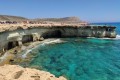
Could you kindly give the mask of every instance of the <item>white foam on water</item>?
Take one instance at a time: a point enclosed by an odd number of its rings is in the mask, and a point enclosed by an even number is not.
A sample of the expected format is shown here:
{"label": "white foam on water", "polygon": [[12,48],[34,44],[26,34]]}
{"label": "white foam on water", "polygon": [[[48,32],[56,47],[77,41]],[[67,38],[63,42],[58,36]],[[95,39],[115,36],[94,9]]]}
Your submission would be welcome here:
{"label": "white foam on water", "polygon": [[64,42],[62,40],[58,39],[52,40],[54,39],[50,40],[47,40],[41,44],[39,45],[45,46],[43,45],[52,44]]}
{"label": "white foam on water", "polygon": [[25,58],[26,58],[29,53],[34,49],[39,46],[32,47],[34,48],[29,48],[30,46],[29,47],[28,45],[28,49],[24,50],[24,54],[20,57]]}
{"label": "white foam on water", "polygon": [[120,39],[120,35],[116,35],[116,38],[101,38],[99,39],[104,39],[115,40],[119,40]]}
{"label": "white foam on water", "polygon": [[108,40],[106,39],[111,40],[112,40],[116,38],[97,38],[99,39],[103,39]]}
{"label": "white foam on water", "polygon": [[[47,39],[49,40],[45,40],[38,46],[44,46],[50,44],[60,43],[63,42],[62,40],[58,39]],[[38,47],[37,45],[36,47],[29,49],[25,50],[24,55],[23,53],[22,58],[26,58],[29,53],[30,55],[30,52],[34,49]]]}
{"label": "white foam on water", "polygon": [[6,58],[8,55],[7,51],[1,58],[0,56],[0,61],[3,61],[5,58],[6,60]]}
{"label": "white foam on water", "polygon": [[120,39],[120,35],[116,35],[116,38],[114,39]]}
{"label": "white foam on water", "polygon": [[28,50],[25,52],[26,53],[22,55],[22,58],[26,58],[28,54],[29,53],[33,50]]}
{"label": "white foam on water", "polygon": [[88,37],[86,38],[90,38],[93,39],[91,38],[100,39],[104,39],[108,40],[106,39],[111,40],[119,40],[120,39],[120,35],[116,35],[116,38],[98,38],[92,37]]}

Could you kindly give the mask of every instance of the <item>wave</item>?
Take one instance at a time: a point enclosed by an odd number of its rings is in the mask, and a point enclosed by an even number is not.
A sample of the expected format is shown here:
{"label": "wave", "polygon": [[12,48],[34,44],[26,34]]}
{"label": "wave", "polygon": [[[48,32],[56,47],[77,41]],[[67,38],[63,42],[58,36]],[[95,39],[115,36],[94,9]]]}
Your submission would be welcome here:
{"label": "wave", "polygon": [[22,58],[26,58],[28,54],[29,53],[33,50],[29,49],[31,50],[27,50],[25,53],[25,54],[22,55]]}
{"label": "wave", "polygon": [[30,54],[31,51],[36,48],[40,46],[44,46],[50,44],[60,43],[64,41],[61,40],[59,39],[49,39],[45,40],[39,45],[33,48],[25,50],[24,54],[20,57],[25,58],[26,58],[28,54]]}
{"label": "wave", "polygon": [[39,44],[43,46],[49,44],[50,44],[60,43],[65,42],[60,39],[56,39],[52,40],[54,39],[50,39],[45,41],[41,44]]}
{"label": "wave", "polygon": [[116,38],[100,38],[92,37],[88,37],[86,38],[90,38],[93,39],[91,38],[98,39],[104,39],[115,40],[119,40],[120,39],[120,35],[116,35]]}
{"label": "wave", "polygon": [[120,35],[117,35],[115,39],[120,39]]}
{"label": "wave", "polygon": [[29,53],[33,51],[32,50],[38,47],[39,46],[37,46],[30,48],[31,46],[26,47],[29,48],[23,51],[24,53],[25,54],[21,55],[22,58],[26,58]]}
{"label": "wave", "polygon": [[106,39],[115,40],[119,40],[120,39],[120,35],[116,35],[116,38],[100,38],[102,39]]}
{"label": "wave", "polygon": [[2,62],[5,58],[6,60],[6,58],[8,55],[7,51],[3,56],[0,57],[0,62]]}

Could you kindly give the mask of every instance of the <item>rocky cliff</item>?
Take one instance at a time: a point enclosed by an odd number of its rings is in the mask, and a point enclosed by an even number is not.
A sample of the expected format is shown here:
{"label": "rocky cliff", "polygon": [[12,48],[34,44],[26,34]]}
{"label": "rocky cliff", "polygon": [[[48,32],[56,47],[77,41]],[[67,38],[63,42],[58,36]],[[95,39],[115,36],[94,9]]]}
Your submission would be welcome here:
{"label": "rocky cliff", "polygon": [[91,37],[106,38],[104,37],[109,38],[115,38],[116,36],[115,27],[101,26],[83,26],[67,25],[57,25],[53,24],[55,25],[49,25],[41,26],[43,25],[31,26],[18,26],[14,28],[13,27],[5,28],[5,30],[0,33],[0,51],[8,50],[15,47],[15,46],[19,46],[27,42],[33,41],[37,41],[41,39],[42,38],[59,38],[70,37],[68,38],[73,37]]}
{"label": "rocky cliff", "polygon": [[44,71],[36,70],[37,69],[24,68],[20,66],[16,65],[3,65],[5,66],[0,66],[0,80],[68,80],[63,77],[62,76],[58,78],[56,77],[52,74],[48,72]]}

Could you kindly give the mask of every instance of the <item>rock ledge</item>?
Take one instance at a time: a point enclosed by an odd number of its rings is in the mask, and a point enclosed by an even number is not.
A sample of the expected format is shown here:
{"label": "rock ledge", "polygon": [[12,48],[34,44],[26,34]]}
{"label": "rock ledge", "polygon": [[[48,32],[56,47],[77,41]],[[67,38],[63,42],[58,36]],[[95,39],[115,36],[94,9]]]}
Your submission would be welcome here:
{"label": "rock ledge", "polygon": [[3,65],[5,66],[0,66],[0,80],[68,80],[66,79],[65,78],[61,76],[58,78],[57,78],[52,74],[48,72],[37,70],[36,69],[24,68],[18,65]]}

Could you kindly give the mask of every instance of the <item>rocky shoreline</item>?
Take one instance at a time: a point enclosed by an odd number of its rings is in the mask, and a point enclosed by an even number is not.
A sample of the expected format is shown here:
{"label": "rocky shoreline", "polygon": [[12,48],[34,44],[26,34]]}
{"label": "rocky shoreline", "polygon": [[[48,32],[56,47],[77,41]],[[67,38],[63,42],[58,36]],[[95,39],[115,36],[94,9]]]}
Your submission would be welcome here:
{"label": "rocky shoreline", "polygon": [[[22,57],[22,55],[24,55],[24,53],[22,54],[20,54],[24,51],[28,50],[29,48],[29,50],[33,48],[35,48],[35,46],[37,46],[41,43],[43,42],[38,41],[37,42],[27,43],[21,46],[18,46],[5,52],[0,58],[0,64],[1,66],[7,64],[12,64],[14,62],[18,62],[16,63],[21,62],[23,62],[24,61]],[[27,58],[27,55],[26,56]]]}
{"label": "rocky shoreline", "polygon": [[[29,54],[24,53],[24,54],[21,54],[22,52],[27,50],[31,50],[35,48],[44,43],[45,44],[49,44],[48,41],[52,41],[52,43],[54,43],[53,41],[56,39],[46,39],[48,40],[33,42],[25,44],[22,46],[18,46],[6,52],[0,59],[0,80],[15,80],[13,79],[17,80],[15,79],[20,80],[66,80],[65,78],[61,76],[62,77],[57,78],[52,74],[51,74],[48,72],[36,70],[37,69],[24,68],[20,66],[15,64],[16,63],[29,62],[32,57],[30,56],[29,55],[30,52],[27,53]],[[13,74],[6,74],[10,72]],[[16,49],[17,51],[15,54]],[[24,57],[22,56],[24,55]],[[26,78],[25,76],[26,74]]]}
{"label": "rocky shoreline", "polygon": [[[22,62],[26,62],[30,60],[33,56],[30,56],[28,54],[30,49],[34,48],[41,43],[43,43],[46,40],[43,39],[53,38],[61,38],[80,37],[88,37],[107,38],[114,38],[116,37],[116,33],[115,31],[116,27],[112,26],[96,25],[89,25],[85,22],[76,22],[72,23],[68,21],[65,24],[64,20],[63,22],[45,22],[35,23],[27,21],[23,21],[23,23],[18,23],[14,24],[8,21],[2,21],[0,25],[0,80],[39,80],[66,80],[66,79],[62,77],[58,78],[48,72],[35,70],[36,69],[23,68],[17,65],[4,65],[7,64],[13,64],[17,63],[19,64]],[[27,50],[29,51],[26,53],[23,52],[24,51]],[[51,42],[55,43],[54,42],[53,39]],[[46,42],[46,44],[49,44],[49,42]],[[25,56],[29,56],[28,58]],[[22,55],[22,51],[23,53]]]}
{"label": "rocky shoreline", "polygon": [[48,72],[37,70],[36,69],[24,68],[18,65],[3,65],[5,66],[0,66],[0,80],[67,80],[65,78],[61,76],[58,78],[56,77],[52,74]]}
{"label": "rocky shoreline", "polygon": [[30,42],[22,45],[23,46],[18,46],[9,50],[4,53],[3,54],[0,58],[0,66],[2,66],[6,64],[13,64],[25,62],[27,61],[28,63],[31,59],[32,58],[34,57],[34,54],[32,50],[42,45],[51,44],[65,42],[61,40],[56,38],[50,38],[52,39],[47,39],[43,41]]}

